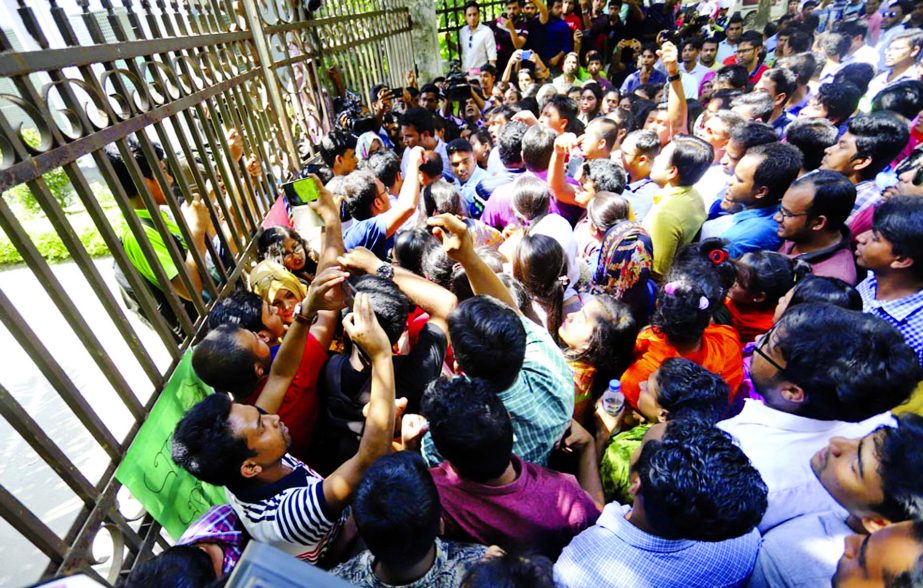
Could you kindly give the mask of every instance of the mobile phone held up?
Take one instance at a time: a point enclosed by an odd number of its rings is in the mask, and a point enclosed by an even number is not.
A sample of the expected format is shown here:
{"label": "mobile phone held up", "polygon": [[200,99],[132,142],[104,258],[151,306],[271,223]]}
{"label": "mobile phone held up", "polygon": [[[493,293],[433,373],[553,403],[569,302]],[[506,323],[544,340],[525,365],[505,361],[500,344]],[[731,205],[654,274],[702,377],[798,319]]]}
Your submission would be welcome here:
{"label": "mobile phone held up", "polygon": [[313,178],[304,178],[284,184],[282,187],[287,200],[290,206],[302,206],[317,200],[319,196],[319,189]]}
{"label": "mobile phone held up", "polygon": [[533,54],[533,50],[523,50],[521,54],[521,61],[526,61],[530,60]]}

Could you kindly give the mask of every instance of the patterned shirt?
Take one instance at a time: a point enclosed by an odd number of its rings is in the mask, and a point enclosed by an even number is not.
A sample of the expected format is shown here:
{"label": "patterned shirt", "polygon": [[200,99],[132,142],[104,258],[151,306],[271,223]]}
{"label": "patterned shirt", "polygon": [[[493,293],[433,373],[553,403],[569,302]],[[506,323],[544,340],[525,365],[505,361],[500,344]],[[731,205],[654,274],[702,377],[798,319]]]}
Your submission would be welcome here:
{"label": "patterned shirt", "polygon": [[245,540],[241,522],[230,505],[225,504],[211,507],[205,514],[190,525],[176,543],[176,545],[193,545],[201,543],[213,543],[218,545],[222,548],[224,555],[222,567],[222,574],[229,574],[236,565],[240,558]]}
{"label": "patterned shirt", "polygon": [[904,337],[906,343],[912,347],[917,354],[919,361],[923,365],[923,290],[895,300],[883,301],[877,300],[877,279],[873,273],[869,272],[867,278],[856,287],[863,301],[863,311],[881,318],[885,320],[897,329]]}
{"label": "patterned shirt", "polygon": [[[517,379],[510,388],[498,394],[510,415],[514,436],[513,452],[525,461],[541,465],[547,465],[549,455],[554,446],[561,438],[572,417],[574,406],[574,373],[546,330],[525,317],[520,317],[526,332],[526,345],[524,362]],[[431,434],[427,432],[422,440],[422,454],[431,467],[443,462],[432,440]]]}
{"label": "patterned shirt", "polygon": [[643,531],[624,518],[632,507],[614,502],[608,504],[596,524],[579,535],[566,547],[554,567],[554,577],[556,585],[569,588],[598,588],[602,586],[656,586],[660,588],[739,586],[745,585],[754,567],[760,544],[760,537],[756,529],[738,538],[715,542],[663,539]]}
{"label": "patterned shirt", "polygon": [[[486,546],[446,541],[437,538],[435,542],[436,546],[436,555],[433,565],[423,577],[409,584],[401,584],[401,588],[456,588],[460,585],[467,570],[481,559],[486,551]],[[333,569],[331,573],[356,586],[368,588],[389,588],[393,585],[381,581],[374,573],[375,558],[370,551],[366,550]]]}
{"label": "patterned shirt", "polygon": [[881,197],[881,191],[874,179],[861,182],[855,185],[857,194],[854,206],[850,214],[847,218],[845,224],[850,225],[858,214],[876,203]]}
{"label": "patterned shirt", "polygon": [[270,484],[233,491],[226,487],[227,498],[253,540],[264,542],[315,565],[336,538],[349,516],[350,511],[347,507],[342,513],[331,512],[323,495],[323,478],[304,464],[287,453],[282,459],[282,463],[293,470],[279,481]]}

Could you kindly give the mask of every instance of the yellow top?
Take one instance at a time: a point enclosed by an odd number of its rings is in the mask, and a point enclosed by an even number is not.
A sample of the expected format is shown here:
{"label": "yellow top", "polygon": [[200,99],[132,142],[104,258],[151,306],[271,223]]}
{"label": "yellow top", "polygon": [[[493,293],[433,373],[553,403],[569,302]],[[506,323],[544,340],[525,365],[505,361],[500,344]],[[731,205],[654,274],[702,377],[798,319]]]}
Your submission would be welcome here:
{"label": "yellow top", "polygon": [[654,257],[653,272],[656,279],[661,280],[672,265],[677,250],[690,243],[699,231],[707,216],[702,198],[692,186],[664,187],[653,195],[653,206],[644,218],[643,225],[650,235],[652,241]]}

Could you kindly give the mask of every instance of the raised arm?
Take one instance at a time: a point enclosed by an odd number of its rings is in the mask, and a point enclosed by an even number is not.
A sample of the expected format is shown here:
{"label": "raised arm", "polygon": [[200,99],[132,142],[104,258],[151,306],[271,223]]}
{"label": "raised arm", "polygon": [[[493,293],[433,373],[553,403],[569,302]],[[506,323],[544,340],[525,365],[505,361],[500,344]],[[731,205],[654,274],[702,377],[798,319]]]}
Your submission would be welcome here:
{"label": "raised arm", "polygon": [[[456,296],[444,288],[403,268],[394,267],[393,280],[398,287],[413,303],[421,308],[430,315],[430,322],[438,326],[444,333],[448,334],[447,318],[457,304]],[[375,275],[379,267],[387,264],[367,249],[360,247],[352,250],[340,258],[340,263],[345,267],[357,269],[368,274]]]}
{"label": "raised arm", "polygon": [[521,64],[521,57],[522,53],[521,49],[517,49],[511,56],[504,71],[501,81],[509,83],[514,69],[518,72],[519,67]]}
{"label": "raised arm", "polygon": [[670,42],[665,42],[662,47],[657,53],[662,60],[668,76],[669,94],[667,108],[668,116],[671,126],[671,136],[682,134],[688,134],[687,113],[687,106],[679,70],[677,46]]}
{"label": "raised arm", "polygon": [[449,214],[443,214],[429,218],[427,222],[429,226],[435,227],[434,233],[442,241],[444,250],[449,257],[462,264],[466,271],[467,276],[473,292],[477,295],[488,295],[496,298],[519,313],[519,309],[512,296],[504,284],[488,265],[477,255],[466,226],[462,220]]}
{"label": "raised arm", "polygon": [[504,25],[506,28],[515,49],[520,49],[526,44],[526,38],[518,34],[518,33],[512,20],[508,18],[504,20]]}
{"label": "raised arm", "polygon": [[555,139],[553,152],[550,160],[547,178],[547,183],[550,191],[557,200],[568,204],[580,204],[576,199],[576,192],[573,186],[566,181],[566,164],[567,156],[578,142],[576,135],[572,133],[564,133]]}
{"label": "raised arm", "polygon": [[421,190],[419,175],[419,169],[424,160],[424,151],[422,147],[418,146],[412,149],[409,157],[407,171],[398,199],[390,209],[381,215],[386,228],[387,236],[392,236],[403,223],[411,216],[418,206]]}
{"label": "raised arm", "polygon": [[[318,199],[310,204],[312,208],[322,219],[324,223],[324,238],[318,262],[318,274],[328,268],[337,266],[337,258],[342,255],[345,249],[338,206],[332,193],[325,188],[323,184],[317,176],[311,176],[318,188],[319,195]],[[311,326],[310,333],[324,349],[329,348],[335,335],[338,316],[337,311],[322,310],[318,312],[316,321]]]}
{"label": "raised arm", "polygon": [[549,17],[549,12],[547,6],[543,0],[533,0],[533,3],[538,11],[540,23],[543,25],[547,24]]}
{"label": "raised arm", "polygon": [[288,389],[295,377],[302,360],[310,326],[319,312],[324,311],[335,312],[343,306],[340,286],[349,275],[336,267],[331,267],[318,274],[312,283],[305,298],[301,304],[301,309],[287,333],[273,362],[267,381],[255,405],[269,413],[276,414]]}
{"label": "raised arm", "polygon": [[358,293],[355,298],[353,312],[347,316],[343,323],[344,329],[352,342],[360,347],[371,360],[371,389],[365,425],[357,454],[336,469],[323,483],[324,498],[330,510],[340,513],[349,503],[353,492],[357,487],[368,468],[379,458],[389,453],[395,426],[395,389],[391,347],[389,340],[375,317],[369,297],[364,293]]}

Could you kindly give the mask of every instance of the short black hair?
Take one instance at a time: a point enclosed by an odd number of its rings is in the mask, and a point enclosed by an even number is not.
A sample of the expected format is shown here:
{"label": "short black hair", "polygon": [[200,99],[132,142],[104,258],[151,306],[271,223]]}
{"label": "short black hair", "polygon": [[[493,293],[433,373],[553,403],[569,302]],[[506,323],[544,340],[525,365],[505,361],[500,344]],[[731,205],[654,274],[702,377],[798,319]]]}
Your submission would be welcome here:
{"label": "short black hair", "polygon": [[793,31],[789,37],[788,44],[794,54],[801,54],[809,51],[813,42],[813,35],[800,28],[798,28]]}
{"label": "short black hair", "polygon": [[512,121],[504,125],[499,134],[498,139],[498,152],[501,162],[504,166],[509,167],[522,164],[522,142],[525,134],[529,127],[520,121]]}
{"label": "short black hair", "polygon": [[620,194],[624,191],[626,185],[627,179],[625,171],[620,165],[609,159],[596,159],[586,162],[588,179],[592,180],[597,192],[605,191]]}
{"label": "short black hair", "polygon": [[423,273],[423,261],[430,250],[441,246],[435,236],[424,228],[401,231],[396,234],[394,242],[393,253],[396,265],[422,277]]}
{"label": "short black hair", "polygon": [[572,99],[562,94],[552,94],[545,102],[542,106],[542,111],[549,107],[553,107],[557,111],[560,118],[567,120],[567,125],[564,132],[570,132],[577,133],[579,128],[583,127],[578,118],[579,109],[577,103]]}
{"label": "short black hair", "polygon": [[468,9],[473,7],[479,9],[480,7],[479,3],[475,0],[467,0],[464,5],[464,12],[467,12]]}
{"label": "short black hair", "polygon": [[764,186],[768,188],[768,192],[765,205],[774,205],[778,203],[793,181],[798,177],[803,161],[801,151],[796,147],[785,143],[773,142],[748,149],[747,155],[763,156],[762,160],[755,169],[753,182],[755,186]]}
{"label": "short black hair", "polygon": [[446,213],[454,215],[458,215],[462,214],[462,199],[455,186],[449,183],[444,179],[439,179],[423,188],[422,193],[422,199],[425,213],[427,217]]}
{"label": "short black hair", "polygon": [[432,547],[438,533],[442,509],[438,491],[423,459],[419,454],[408,451],[400,451],[380,458],[368,469],[358,487],[353,502],[353,511],[360,536],[375,559],[392,568],[401,569],[409,567],[423,559]]}
{"label": "short black hair", "polygon": [[351,217],[358,221],[369,219],[373,216],[372,206],[378,195],[378,190],[373,173],[368,170],[356,170],[345,176],[342,187],[345,198],[345,206]]}
{"label": "short black hair", "polygon": [[730,133],[730,140],[742,147],[745,151],[753,147],[773,143],[778,141],[778,137],[774,129],[769,125],[763,122],[749,121],[732,129]]}
{"label": "short black hair", "polygon": [[835,123],[839,123],[850,117],[857,108],[863,92],[856,86],[849,82],[839,84],[829,83],[821,85],[814,97],[827,111],[827,118]]}
{"label": "short black hair", "polygon": [[899,114],[909,120],[913,120],[923,108],[923,82],[916,80],[904,80],[888,86],[875,95],[871,104],[871,112],[884,111],[889,111]]}
{"label": "short black hair", "polygon": [[[817,67],[817,61],[813,54],[804,49],[795,54],[781,59],[779,63],[780,66],[790,70],[796,75],[796,80],[798,85],[807,85],[810,81]],[[803,35],[800,31],[792,33],[789,43],[791,47],[791,39],[795,39],[796,35]]]}
{"label": "short black hair", "polygon": [[[105,147],[105,154],[116,175],[117,179],[129,198],[136,198],[139,194],[139,190],[136,186],[121,153],[113,143]],[[144,154],[138,141],[129,136],[125,141],[125,145],[140,170],[142,177],[150,180],[154,180],[154,173],[150,163]],[[155,142],[152,146],[155,155],[159,161],[164,159],[164,150]]]}
{"label": "short black hair", "polygon": [[[775,345],[784,360],[785,370],[780,376],[800,387],[804,393],[804,400],[797,412],[802,416],[823,420],[838,420],[858,422],[892,409],[907,399],[922,377],[916,354],[898,331],[884,320],[872,315],[847,310],[833,305],[808,303],[799,305],[786,312],[777,324]],[[831,337],[829,333],[850,333],[850,337]]]}
{"label": "short black hair", "polygon": [[729,386],[721,377],[690,360],[678,357],[666,359],[657,371],[656,379],[658,387],[658,404],[667,411],[669,420],[694,419],[710,424],[716,424],[728,407],[730,392]]}
{"label": "short black hair", "polygon": [[534,125],[525,132],[522,139],[522,159],[528,169],[535,171],[543,171],[547,170],[554,150],[554,142],[556,138],[555,132],[551,129],[542,125]]}
{"label": "short black hair", "polygon": [[659,137],[655,131],[648,129],[638,129],[630,132],[623,141],[623,143],[631,139],[635,141],[635,146],[639,153],[648,156],[651,160],[659,153],[661,149]]}
{"label": "short black hair", "polygon": [[867,92],[870,81],[875,77],[875,71],[873,66],[867,63],[860,62],[844,64],[834,75],[832,79],[832,83],[837,84],[849,82],[857,86],[863,95]]}
{"label": "short black hair", "polygon": [[838,172],[827,170],[817,170],[798,179],[792,183],[792,188],[810,184],[814,186],[814,196],[810,208],[806,211],[811,219],[826,216],[829,230],[840,230],[851,212],[857,196],[855,185],[845,176]]}
{"label": "short black hair", "polygon": [[808,118],[806,119],[796,119],[786,127],[785,136],[787,142],[801,150],[803,157],[803,168],[807,173],[818,169],[824,156],[824,150],[837,142],[838,136],[838,129],[833,123],[826,119],[820,118]]}
{"label": "short black hair", "polygon": [[673,136],[672,142],[674,149],[672,156],[672,165],[676,167],[680,186],[691,186],[698,182],[713,162],[714,156],[714,151],[711,145],[698,137],[687,135]]}
{"label": "short black hair", "polygon": [[843,33],[831,32],[822,37],[821,44],[822,49],[826,55],[835,57],[841,59],[847,54],[852,42],[851,37]]}
{"label": "short black hair", "polygon": [[640,493],[646,520],[657,536],[666,539],[679,539],[703,541],[721,541],[739,537],[752,531],[764,516],[768,503],[768,490],[759,473],[729,434],[715,427],[692,420],[681,420],[668,422],[663,437],[658,440],[651,439],[643,443],[637,460],[630,470],[640,477]]}
{"label": "short black hair", "polygon": [[879,462],[878,473],[881,478],[884,500],[873,508],[875,512],[894,522],[921,518],[923,514],[923,453],[919,449],[923,440],[923,417],[909,412],[899,418],[897,427],[880,427],[881,434],[876,438],[875,449]]}
{"label": "short black hair", "polygon": [[387,84],[379,83],[371,87],[369,94],[369,102],[374,103],[379,101],[379,93],[384,90],[388,90],[389,88]]}
{"label": "short black hair", "polygon": [[502,401],[490,385],[478,378],[470,379],[463,377],[441,377],[431,382],[424,394],[421,405],[423,415],[428,419],[433,442],[439,452],[462,478],[477,482],[483,482],[501,475],[509,465],[513,447],[513,432],[511,419]]}
{"label": "short black hair", "polygon": [[774,102],[771,96],[764,92],[752,92],[736,97],[732,102],[732,107],[742,106],[747,107],[753,112],[753,119],[758,119],[763,122],[769,121],[775,106]]}
{"label": "short black hair", "polygon": [[715,309],[709,304],[702,306],[701,301],[704,296],[707,300],[707,288],[701,283],[711,281],[711,290],[720,290],[717,284],[718,276],[699,273],[693,277],[685,273],[671,272],[668,276],[666,284],[672,287],[661,289],[657,299],[656,309],[651,319],[651,325],[657,331],[664,334],[673,345],[693,344],[699,341],[705,329],[710,323]]}
{"label": "short black hair", "polygon": [[460,303],[448,316],[449,333],[456,359],[463,371],[470,377],[480,377],[491,381],[501,390],[508,388],[515,382],[525,359],[526,333],[520,317],[510,308],[490,297],[477,296]]}
{"label": "short black hair", "polygon": [[745,42],[750,44],[757,48],[762,47],[763,45],[763,38],[762,34],[758,31],[753,30],[743,31],[738,41],[738,44]]}
{"label": "short black hair", "polygon": [[366,275],[350,280],[358,293],[368,294],[370,303],[378,321],[392,345],[396,343],[406,328],[407,317],[411,306],[409,299],[397,286],[394,282],[374,275]]}
{"label": "short black hair", "polygon": [[835,305],[849,310],[862,311],[863,305],[861,296],[855,288],[841,279],[827,276],[807,275],[795,285],[786,310],[800,304],[813,303],[823,303]]}
{"label": "short black hair", "polygon": [[254,391],[259,381],[253,365],[260,361],[250,348],[240,344],[240,334],[247,332],[243,327],[233,324],[222,324],[212,329],[193,350],[192,365],[197,376],[205,383],[220,391],[230,393],[239,401],[246,400]]}
{"label": "short black hair", "polygon": [[226,394],[215,393],[208,396],[190,409],[183,417],[177,425],[173,435],[171,452],[173,461],[201,481],[218,486],[231,486],[243,480],[239,469],[243,462],[257,454],[248,447],[245,439],[234,434],[228,421],[232,404],[231,400]]}
{"label": "short black hair", "polygon": [[598,131],[599,135],[604,141],[607,149],[612,149],[618,137],[618,134],[623,125],[616,121],[607,117],[601,116],[590,121],[585,132],[589,129],[591,125]]}
{"label": "short black hair", "polygon": [[745,66],[735,64],[733,65],[725,65],[718,70],[714,78],[715,84],[719,81],[726,81],[735,89],[742,90],[747,87],[749,80],[749,74]]}
{"label": "short black hair", "polygon": [[[434,126],[433,115],[427,109],[420,107],[414,107],[406,110],[401,116],[399,120],[400,126],[404,126],[413,127],[418,133],[422,134],[427,133],[432,136],[434,133]],[[427,86],[424,86],[420,93],[427,91]],[[439,89],[434,89],[437,93]]]}
{"label": "short black hair", "polygon": [[886,199],[878,207],[874,213],[872,226],[874,231],[880,234],[890,242],[892,251],[894,255],[912,258],[913,263],[910,267],[910,272],[918,279],[923,278],[923,200],[913,196],[900,196]]}
{"label": "short black hair", "polygon": [[242,289],[234,291],[217,301],[208,315],[208,325],[210,330],[224,324],[235,325],[254,332],[258,332],[264,328],[262,317],[263,301],[258,295]]}
{"label": "short black hair", "polygon": [[746,291],[753,294],[764,293],[765,299],[759,306],[766,308],[775,308],[779,300],[783,296],[802,278],[812,272],[811,266],[805,261],[789,257],[777,252],[764,250],[746,252],[735,263],[738,274],[737,283]]}
{"label": "short black hair", "polygon": [[332,168],[337,156],[343,156],[349,150],[355,150],[357,145],[357,138],[351,133],[342,129],[333,129],[322,139],[318,147],[321,157],[326,165]]}
{"label": "short black hair", "polygon": [[764,72],[763,77],[770,80],[775,87],[776,94],[785,94],[787,98],[790,98],[797,87],[797,77],[792,70],[782,67],[777,67]]}
{"label": "short black hair", "polygon": [[473,153],[473,148],[468,140],[461,138],[457,138],[450,141],[446,144],[446,152],[448,156],[450,156],[456,153]]}
{"label": "short black hair", "polygon": [[509,552],[500,557],[493,557],[481,559],[468,570],[461,584],[462,588],[555,588],[553,573],[553,562],[545,556],[532,554],[528,555]]}
{"label": "short black hair", "polygon": [[200,587],[208,586],[218,580],[209,554],[194,545],[175,545],[150,559],[133,567],[129,576],[117,585],[121,588],[151,588]]}
{"label": "short black hair", "polygon": [[860,19],[849,19],[837,23],[834,30],[845,34],[852,38],[858,36],[863,37],[863,42],[868,33],[868,25],[867,21]]}
{"label": "short black hair", "polygon": [[390,151],[378,151],[370,156],[364,163],[363,168],[371,172],[389,189],[393,187],[397,181],[400,170],[401,160],[396,154]]}
{"label": "short black hair", "polygon": [[847,128],[849,133],[854,136],[857,151],[856,157],[871,157],[871,164],[859,171],[862,179],[871,179],[886,168],[900,153],[906,145],[909,139],[909,131],[907,123],[893,113],[886,111],[882,111],[866,115],[858,116],[850,121]]}

